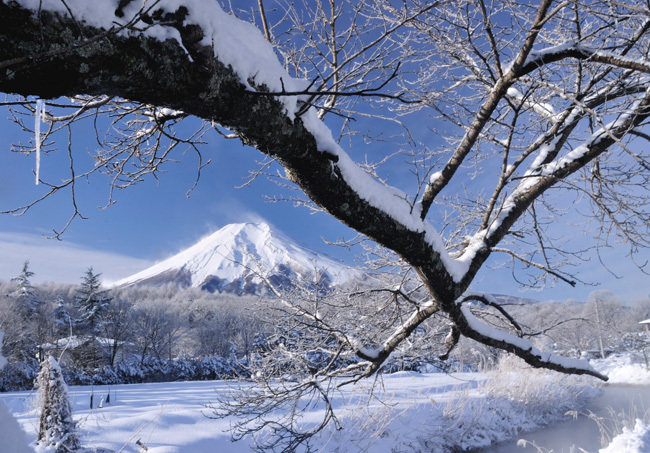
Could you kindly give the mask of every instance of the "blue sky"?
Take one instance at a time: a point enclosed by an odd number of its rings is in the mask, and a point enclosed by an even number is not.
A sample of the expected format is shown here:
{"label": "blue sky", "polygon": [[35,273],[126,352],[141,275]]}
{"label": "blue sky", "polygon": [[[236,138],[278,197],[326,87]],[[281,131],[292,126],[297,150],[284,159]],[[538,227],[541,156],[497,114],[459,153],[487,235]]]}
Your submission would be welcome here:
{"label": "blue sky", "polygon": [[[130,188],[117,192],[115,204],[105,209],[97,209],[106,204],[108,193],[108,178],[93,176],[88,184],[79,183],[77,202],[86,220],[76,219],[59,241],[45,238],[64,226],[72,212],[69,192],[58,194],[19,217],[0,214],[0,279],[7,280],[19,272],[25,259],[29,259],[37,281],[79,281],[84,270],[91,265],[108,280],[125,277],[196,242],[202,237],[229,223],[249,221],[265,221],[313,249],[342,260],[353,262],[353,254],[339,247],[327,247],[321,237],[334,240],[340,237],[354,238],[353,232],[326,214],[313,214],[305,208],[296,208],[289,202],[269,203],[263,195],[295,196],[291,191],[282,190],[264,177],[258,178],[252,185],[238,189],[264,156],[252,149],[242,146],[239,141],[218,139],[215,134],[202,152],[213,162],[203,170],[199,186],[187,196],[196,175],[196,158],[190,153],[177,153],[181,163],[167,165],[158,182],[150,178]],[[34,185],[35,158],[8,151],[12,142],[29,142],[31,134],[21,131],[6,119],[7,113],[3,110],[0,120],[0,211],[24,204],[48,191],[44,185]],[[64,167],[54,154],[42,156],[41,177],[56,179],[66,175]],[[81,133],[73,143],[75,158],[79,164],[93,148],[93,141]],[[64,136],[57,144],[57,154],[65,154],[67,143]]]}
{"label": "blue sky", "polygon": [[[214,134],[202,151],[213,162],[203,170],[200,184],[187,198],[186,193],[193,184],[197,161],[191,153],[178,153],[181,163],[168,165],[158,181],[150,179],[116,194],[116,203],[106,209],[97,209],[106,203],[108,192],[108,179],[94,176],[88,183],[79,183],[78,204],[87,219],[74,221],[60,241],[43,237],[63,227],[72,211],[69,193],[58,194],[20,217],[0,214],[0,279],[6,280],[18,274],[25,260],[29,259],[35,275],[34,281],[57,281],[78,282],[89,265],[102,274],[107,282],[128,276],[195,243],[202,237],[229,223],[247,221],[266,221],[291,237],[313,249],[349,263],[354,263],[355,252],[325,244],[323,239],[353,238],[355,233],[326,214],[314,213],[303,207],[294,207],[290,202],[268,203],[263,196],[296,196],[295,192],[280,188],[262,177],[246,188],[237,188],[263,157],[259,152],[242,146],[238,141],[220,139]],[[649,297],[649,278],[633,266],[623,248],[606,251],[604,258],[623,278],[615,278],[594,259],[580,267],[583,280],[600,283],[599,287],[579,285],[575,289],[564,284],[542,291],[520,293],[509,269],[493,270],[485,269],[479,275],[474,288],[494,293],[520,295],[543,300],[586,299],[594,289],[608,289],[627,302]],[[35,158],[9,152],[11,142],[28,142],[32,137],[6,120],[7,112],[3,110],[0,119],[0,211],[17,206],[44,192],[46,187],[34,185]],[[59,178],[65,175],[65,161],[57,160],[65,156],[67,143],[60,134],[56,153],[43,157],[41,167],[42,177]],[[92,139],[83,131],[76,131],[72,149],[79,164],[94,150]],[[566,233],[582,241],[582,232],[577,229]]]}

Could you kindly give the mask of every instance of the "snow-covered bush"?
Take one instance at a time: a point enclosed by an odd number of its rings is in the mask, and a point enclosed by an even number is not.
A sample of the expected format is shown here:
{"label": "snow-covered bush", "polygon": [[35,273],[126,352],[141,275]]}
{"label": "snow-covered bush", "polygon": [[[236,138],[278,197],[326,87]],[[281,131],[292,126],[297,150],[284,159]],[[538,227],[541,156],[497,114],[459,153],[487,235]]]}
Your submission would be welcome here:
{"label": "snow-covered bush", "polygon": [[[4,402],[0,401],[0,439],[2,443],[2,448],[13,453],[33,453],[32,449],[28,447],[25,438],[25,433],[9,411]],[[0,349],[0,370],[5,366],[7,362]],[[3,336],[3,332],[0,332],[0,345],[2,344]]]}
{"label": "snow-covered bush", "polygon": [[459,451],[500,442],[510,439],[522,432],[533,430],[563,418],[568,411],[581,409],[585,401],[597,394],[596,390],[586,384],[584,378],[550,371],[532,368],[513,355],[504,355],[498,362],[494,369],[486,373],[487,379],[475,390],[481,395],[472,397],[467,393],[460,393],[458,397],[449,401],[443,413],[445,419],[449,421],[443,433],[438,433],[444,440],[443,445],[457,446]]}
{"label": "snow-covered bush", "polygon": [[47,447],[54,453],[63,453],[76,451],[80,446],[80,442],[76,432],[76,424],[72,418],[72,408],[68,396],[68,390],[58,363],[52,356],[48,354],[42,364],[40,373],[37,378],[37,384],[40,394],[42,407],[38,437],[38,444]]}
{"label": "snow-covered bush", "polygon": [[37,362],[33,360],[21,362],[9,363],[0,371],[0,391],[11,391],[28,390],[33,388],[33,384],[38,372]]}
{"label": "snow-covered bush", "polygon": [[196,380],[200,380],[221,379],[243,377],[248,377],[249,374],[246,365],[245,361],[241,362],[237,361],[237,359],[232,357],[227,358],[216,356],[211,357],[204,357],[198,361]]}

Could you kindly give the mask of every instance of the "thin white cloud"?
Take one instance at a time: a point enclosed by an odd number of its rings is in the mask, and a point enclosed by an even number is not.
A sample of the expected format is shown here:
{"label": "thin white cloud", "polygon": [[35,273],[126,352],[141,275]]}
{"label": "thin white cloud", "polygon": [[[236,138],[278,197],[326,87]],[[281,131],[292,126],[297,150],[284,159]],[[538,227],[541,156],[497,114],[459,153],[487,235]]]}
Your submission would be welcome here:
{"label": "thin white cloud", "polygon": [[209,207],[210,213],[213,215],[209,218],[218,218],[221,225],[215,228],[214,225],[210,225],[213,231],[220,228],[227,224],[249,222],[254,223],[263,222],[270,223],[265,218],[255,211],[250,209],[250,207],[240,200],[231,196],[218,199],[211,203]]}
{"label": "thin white cloud", "polygon": [[26,259],[30,261],[30,270],[34,272],[33,283],[48,281],[78,283],[86,270],[91,266],[97,272],[102,274],[102,282],[107,286],[113,282],[131,275],[144,269],[154,264],[149,261],[104,251],[93,250],[67,241],[48,240],[40,236],[20,233],[0,233],[0,280],[8,280],[19,274]]}

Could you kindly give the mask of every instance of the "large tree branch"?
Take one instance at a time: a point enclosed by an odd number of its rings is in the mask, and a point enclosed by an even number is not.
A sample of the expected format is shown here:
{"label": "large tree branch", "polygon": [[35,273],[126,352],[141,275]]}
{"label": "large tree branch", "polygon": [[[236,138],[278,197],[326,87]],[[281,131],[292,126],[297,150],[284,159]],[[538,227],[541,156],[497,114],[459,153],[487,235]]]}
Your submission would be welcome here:
{"label": "large tree branch", "polygon": [[[0,7],[0,61],[10,61],[21,55],[29,54],[42,57],[6,67],[0,78],[0,91],[49,98],[81,94],[119,96],[133,101],[172,108],[220,124],[237,132],[244,142],[273,157],[283,165],[289,179],[298,185],[310,198],[344,223],[404,257],[414,266],[428,275],[436,275],[438,280],[434,291],[442,299],[455,298],[455,286],[443,263],[440,251],[432,246],[425,232],[404,224],[359,195],[346,178],[336,156],[320,149],[314,137],[300,118],[290,120],[283,103],[274,98],[251,93],[234,71],[215,58],[205,58],[205,53],[196,45],[197,37],[186,36],[183,42],[185,49],[175,40],[162,41],[140,35],[131,37],[111,34],[78,50],[74,44],[91,36],[106,34],[104,30],[78,24],[73,20],[43,11],[38,21],[29,11],[17,6],[2,3]],[[43,56],[50,48],[66,48],[68,52]],[[42,33],[50,38],[44,44],[39,38]],[[197,33],[196,28],[180,32]]]}
{"label": "large tree branch", "polygon": [[[600,63],[623,69],[628,69],[644,73],[650,73],[650,61],[638,58],[631,58],[614,53],[591,48],[575,43],[566,44],[543,50],[537,52],[530,57],[522,68],[522,74],[528,74],[538,69],[543,66],[569,58],[584,60],[596,63]],[[645,26],[650,26],[650,23]]]}

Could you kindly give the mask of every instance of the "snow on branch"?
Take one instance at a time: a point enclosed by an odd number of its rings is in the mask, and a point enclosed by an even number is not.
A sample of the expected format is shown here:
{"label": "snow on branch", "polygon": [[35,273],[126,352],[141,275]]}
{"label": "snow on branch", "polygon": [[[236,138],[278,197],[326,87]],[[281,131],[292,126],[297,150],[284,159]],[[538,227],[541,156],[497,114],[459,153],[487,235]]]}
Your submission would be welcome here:
{"label": "snow on branch", "polygon": [[[65,8],[61,2],[54,0],[19,0],[19,4],[34,11],[49,10],[65,16],[74,11],[74,21],[103,29],[113,29],[119,24],[118,36],[136,34],[160,40],[176,40],[194,58],[193,50],[173,26],[160,23],[152,25],[142,21],[156,11],[183,12],[183,26],[196,25],[201,32],[202,39],[192,45],[197,49],[210,49],[216,59],[224,65],[230,67],[248,91],[278,94],[273,97],[284,106],[286,117],[293,121],[300,111],[302,125],[315,138],[317,150],[330,157],[334,172],[339,178],[344,187],[377,210],[383,217],[383,222],[387,218],[400,230],[407,230],[422,237],[441,265],[439,269],[446,279],[459,282],[468,271],[468,262],[454,260],[449,255],[439,234],[429,222],[421,218],[408,201],[407,195],[399,189],[388,187],[375,179],[355,163],[334,139],[330,130],[319,118],[315,108],[310,108],[303,114],[303,107],[308,98],[310,81],[296,79],[290,76],[279,61],[272,46],[256,27],[224,12],[216,2],[206,2],[199,0],[161,0],[154,2],[131,2],[120,10],[121,17],[116,16],[114,2],[109,0],[93,2],[93,8],[88,7],[84,0],[68,0]],[[371,231],[363,231],[360,224],[354,227],[373,237]],[[351,219],[345,222],[349,224],[358,221]]]}
{"label": "snow on branch", "polygon": [[588,60],[592,62],[605,64],[625,69],[629,69],[644,73],[650,73],[650,61],[640,57],[635,58],[588,47],[575,42],[570,42],[531,52],[522,69],[522,74],[526,74],[535,70],[542,66],[568,58],[574,58],[582,60]]}
{"label": "snow on branch", "polygon": [[515,189],[504,201],[500,210],[492,220],[487,230],[481,230],[474,236],[474,240],[482,240],[491,246],[496,246],[523,212],[532,204],[534,200],[552,186],[580,169],[607,150],[614,144],[619,142],[621,138],[640,124],[650,115],[650,88],[647,88],[643,98],[635,102],[615,120],[591,134],[582,144],[574,147],[563,156],[549,162],[547,157],[551,150],[555,148],[555,143],[559,140],[558,136],[554,137],[547,143],[540,147],[540,153]]}
{"label": "snow on branch", "polygon": [[542,367],[566,373],[591,375],[605,381],[609,379],[595,370],[586,360],[573,359],[541,351],[534,346],[530,341],[515,335],[497,329],[484,323],[473,314],[468,304],[461,304],[460,309],[465,322],[461,324],[461,331],[464,335],[486,344],[495,346],[515,354],[531,365],[537,367]]}
{"label": "snow on branch", "polygon": [[523,333],[523,329],[511,315],[501,306],[493,295],[489,294],[472,291],[469,291],[465,293],[460,302],[461,304],[470,300],[474,300],[494,308],[502,314],[508,321],[516,331],[518,337],[522,337]]}

